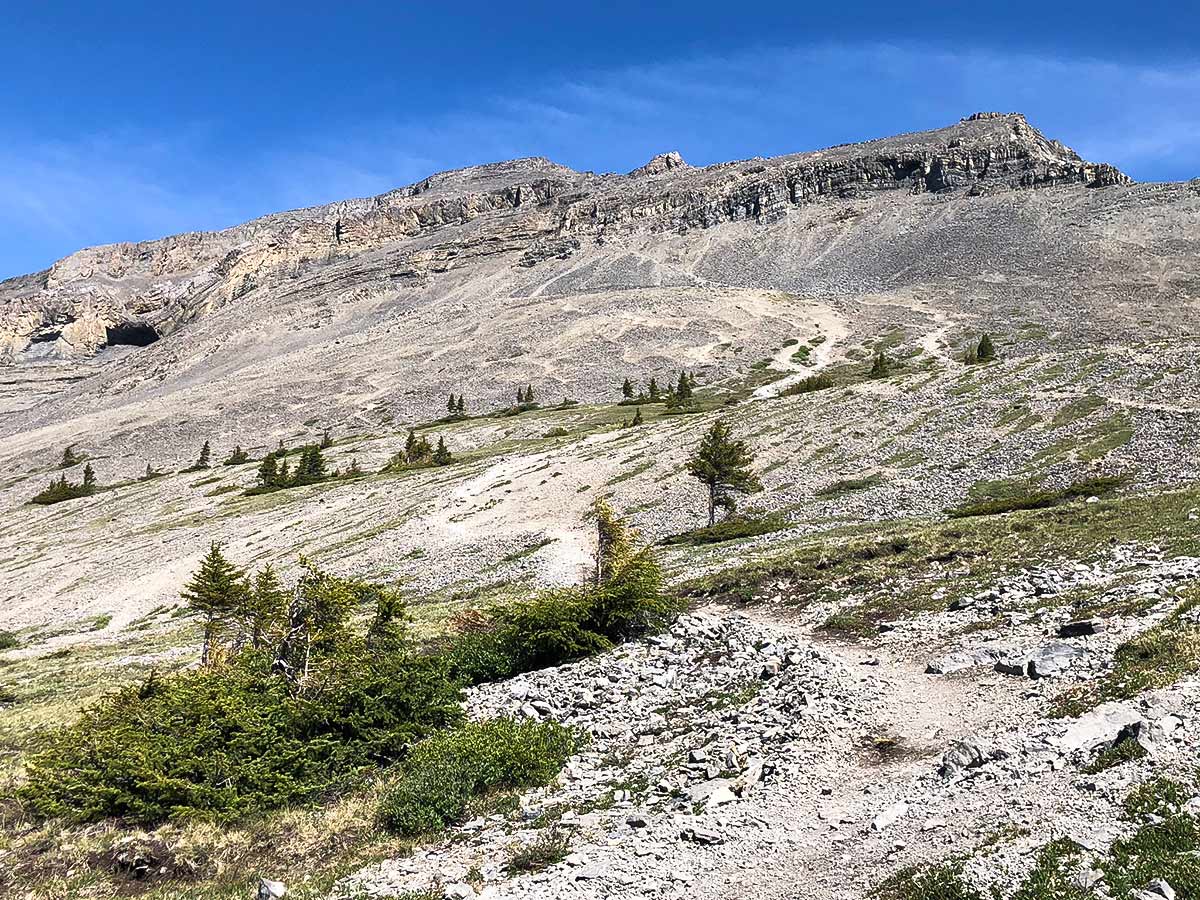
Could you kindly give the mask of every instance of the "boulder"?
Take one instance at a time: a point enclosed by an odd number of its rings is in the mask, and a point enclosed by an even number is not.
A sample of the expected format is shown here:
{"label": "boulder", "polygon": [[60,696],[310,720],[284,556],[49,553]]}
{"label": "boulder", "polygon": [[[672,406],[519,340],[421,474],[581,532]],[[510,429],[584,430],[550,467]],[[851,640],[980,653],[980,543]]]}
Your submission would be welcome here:
{"label": "boulder", "polygon": [[1129,704],[1110,702],[1097,707],[1070,723],[1055,742],[1060,749],[1068,753],[1079,751],[1091,752],[1110,746],[1123,737],[1140,732],[1144,720],[1141,713]]}

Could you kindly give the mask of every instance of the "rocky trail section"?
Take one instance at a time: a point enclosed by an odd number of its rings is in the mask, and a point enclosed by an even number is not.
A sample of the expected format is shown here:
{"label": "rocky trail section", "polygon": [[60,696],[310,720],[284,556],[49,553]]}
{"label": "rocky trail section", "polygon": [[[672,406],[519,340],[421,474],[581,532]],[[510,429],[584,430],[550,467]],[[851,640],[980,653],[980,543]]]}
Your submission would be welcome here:
{"label": "rocky trail section", "polygon": [[979,114],[947,128],[782,157],[694,168],[669,153],[626,175],[579,173],[538,157],[442,173],[388,194],[269,216],[224,231],[186,234],[135,244],[117,244],[85,250],[57,262],[49,270],[0,283],[0,362],[27,361],[34,358],[88,356],[109,345],[146,345],[254,292],[278,290],[324,266],[387,250],[389,281],[397,286],[420,284],[481,257],[510,256],[519,267],[574,254],[585,240],[596,242],[629,231],[678,232],[736,221],[774,222],[799,205],[884,191],[930,192],[1044,187],[1065,184],[1093,187],[1126,184],[1129,179],[1110,165],[1087,163],[1062,144],[1046,139],[1020,115]]}
{"label": "rocky trail section", "polygon": [[[960,855],[980,880],[1027,870],[1033,850],[1055,836],[1067,836],[1098,853],[1123,833],[1118,806],[1131,785],[1158,771],[1196,764],[1200,748],[1194,713],[1200,682],[1190,678],[1136,701],[1107,703],[1075,719],[1050,718],[1047,702],[1065,686],[1102,676],[1117,644],[1161,621],[1181,590],[1200,582],[1200,558],[1167,558],[1157,548],[1125,545],[1095,563],[1068,562],[1012,574],[948,613],[922,615],[884,633],[875,645],[847,645],[818,640],[803,620],[784,621],[768,607],[753,607],[749,616],[715,606],[680,618],[668,632],[589,660],[474,689],[467,702],[472,717],[511,715],[563,722],[590,736],[588,744],[570,761],[558,785],[524,795],[517,811],[469,821],[446,840],[361,871],[339,885],[335,897],[392,897],[425,890],[451,898],[690,898],[861,897],[891,870]],[[949,676],[923,664],[920,648],[945,647],[945,632],[957,630],[964,646],[976,646],[961,626],[992,615],[989,603],[1037,597],[1043,615],[1012,620],[1016,642],[1074,648],[1062,665],[1028,672],[974,663]],[[1147,615],[1108,618],[1100,628],[1066,629],[1071,610],[1062,605],[1081,585],[1097,588],[1106,604],[1149,595],[1157,604]],[[539,873],[515,876],[504,867],[513,850],[536,842],[547,828],[570,836],[570,855]],[[1099,752],[1132,735],[1147,752],[1145,760],[1097,773],[1084,772]]]}

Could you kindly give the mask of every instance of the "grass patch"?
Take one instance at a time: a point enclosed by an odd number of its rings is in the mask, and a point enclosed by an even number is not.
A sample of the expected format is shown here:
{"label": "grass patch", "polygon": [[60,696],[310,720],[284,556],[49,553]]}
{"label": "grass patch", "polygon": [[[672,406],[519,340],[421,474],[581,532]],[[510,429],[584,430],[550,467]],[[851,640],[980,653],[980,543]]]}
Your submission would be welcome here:
{"label": "grass patch", "polygon": [[511,875],[526,874],[541,871],[565,859],[571,849],[568,833],[552,827],[542,834],[533,843],[520,847],[511,854],[504,868]]}
{"label": "grass patch", "polygon": [[883,476],[879,473],[872,474],[855,478],[843,479],[838,480],[818,490],[816,496],[825,499],[831,499],[841,497],[849,494],[868,489],[884,482]]}
{"label": "grass patch", "polygon": [[948,515],[953,518],[999,515],[1020,510],[1041,509],[1059,505],[1076,499],[1094,496],[1101,497],[1109,495],[1128,482],[1124,476],[1102,476],[1073,483],[1061,489],[1040,489],[1032,483],[1019,481],[988,482],[983,490],[995,492],[993,496],[948,510]]}
{"label": "grass patch", "polygon": [[1182,614],[1195,608],[1200,599],[1200,594],[1193,590],[1193,596],[1178,607],[1166,620],[1125,642],[1116,650],[1112,669],[1101,678],[1071,688],[1057,697],[1052,705],[1052,716],[1077,716],[1104,702],[1131,699],[1146,691],[1167,687],[1182,678],[1200,672],[1200,627],[1183,620]]}
{"label": "grass patch", "polygon": [[508,554],[502,558],[502,563],[511,563],[519,561],[532,555],[544,547],[554,543],[557,539],[548,537],[540,540],[520,550]]}
{"label": "grass patch", "polygon": [[1083,769],[1085,774],[1097,774],[1125,763],[1144,758],[1148,755],[1146,750],[1136,739],[1125,738],[1099,754]]}
{"label": "grass patch", "polygon": [[677,545],[698,546],[748,538],[778,531],[790,526],[781,516],[773,515],[761,518],[747,518],[735,516],[713,525],[690,530],[664,539],[662,543],[666,545]]}
{"label": "grass patch", "polygon": [[769,555],[687,581],[681,587],[684,596],[738,603],[751,602],[755,596],[781,596],[784,603],[800,607],[816,602],[850,602],[825,625],[848,636],[870,633],[877,623],[945,606],[950,597],[935,600],[933,595],[951,585],[946,574],[955,569],[954,592],[965,594],[982,589],[1006,573],[1066,557],[1088,562],[1108,553],[1114,541],[1158,544],[1170,555],[1200,555],[1200,533],[1189,525],[1188,513],[1200,503],[1200,486],[1185,490],[1102,500],[1096,503],[1016,511],[1006,516],[985,516],[936,522],[922,521],[858,524],[798,538],[786,551],[773,548]]}

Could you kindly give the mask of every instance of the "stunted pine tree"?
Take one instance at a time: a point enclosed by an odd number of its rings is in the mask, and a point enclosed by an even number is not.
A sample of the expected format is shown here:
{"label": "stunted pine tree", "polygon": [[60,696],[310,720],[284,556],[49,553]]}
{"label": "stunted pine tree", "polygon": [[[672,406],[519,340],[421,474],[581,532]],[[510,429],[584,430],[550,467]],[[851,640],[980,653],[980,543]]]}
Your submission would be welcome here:
{"label": "stunted pine tree", "polygon": [[81,457],[77,456],[74,452],[73,445],[68,445],[64,450],[58,467],[62,469],[70,468],[76,465],[81,461]]}
{"label": "stunted pine tree", "polygon": [[996,358],[996,353],[990,334],[984,333],[980,340],[976,352],[976,359],[979,361],[988,361]]}
{"label": "stunted pine tree", "polygon": [[597,540],[593,560],[592,582],[595,587],[599,587],[608,582],[628,557],[632,547],[633,532],[622,519],[617,516],[605,499],[596,499],[586,517],[595,522]]}
{"label": "stunted pine tree", "polygon": [[525,402],[525,393],[523,387],[518,387],[516,396],[517,404],[522,406]]}
{"label": "stunted pine tree", "polygon": [[246,581],[247,589],[242,603],[232,611],[240,629],[239,642],[248,642],[253,649],[259,649],[270,644],[277,637],[284,618],[289,596],[271,565],[267,564],[254,575],[253,582]]}
{"label": "stunted pine tree", "polygon": [[747,494],[761,489],[761,484],[752,469],[753,455],[744,441],[734,440],[729,425],[723,421],[717,421],[708,431],[687,464],[688,473],[705,485],[708,496],[708,523],[710,527],[715,524],[715,515],[718,507],[725,509],[728,514],[736,509],[735,494]]}
{"label": "stunted pine tree", "polygon": [[328,449],[333,446],[333,441],[330,427],[325,427],[323,431],[321,440],[319,444],[320,449]]}
{"label": "stunted pine tree", "polygon": [[884,353],[881,350],[875,357],[869,375],[872,378],[878,378],[885,377],[888,373],[890,364]]}
{"label": "stunted pine tree", "polygon": [[82,489],[87,493],[94,493],[96,486],[96,480],[95,473],[90,463],[87,463],[84,468],[83,473]]}
{"label": "stunted pine tree", "polygon": [[465,403],[464,396],[460,394],[457,399],[455,413],[459,416],[465,415]]}
{"label": "stunted pine tree", "polygon": [[202,446],[197,461],[192,469],[206,469],[210,467],[211,453],[210,443],[206,440]]}
{"label": "stunted pine tree", "polygon": [[648,391],[649,400],[655,401],[659,399],[662,394],[655,378],[653,376],[649,382]]}
{"label": "stunted pine tree", "polygon": [[226,466],[240,465],[248,461],[249,457],[244,449],[237,445],[232,453],[222,464]]}
{"label": "stunted pine tree", "polygon": [[278,466],[276,456],[270,453],[265,456],[258,469],[257,477],[263,487],[271,487],[276,485],[278,478]]}
{"label": "stunted pine tree", "polygon": [[692,384],[686,372],[681,370],[675,390],[675,393],[678,400],[685,403],[690,402],[693,396]]}
{"label": "stunted pine tree", "polygon": [[535,398],[533,386],[530,384],[526,386],[525,395],[525,404],[531,404],[535,402]]}
{"label": "stunted pine tree", "polygon": [[642,414],[641,408],[640,406],[635,409],[635,415],[631,423],[632,427],[637,427],[644,424],[644,420]]}
{"label": "stunted pine tree", "polygon": [[432,455],[432,461],[435,465],[442,466],[450,464],[453,460],[453,458],[445,443],[444,438],[439,436],[437,446]]}
{"label": "stunted pine tree", "polygon": [[449,414],[453,416],[457,410],[457,401],[454,393],[450,393],[447,403],[447,410]]}
{"label": "stunted pine tree", "polygon": [[201,663],[207,666],[213,659],[213,649],[223,630],[231,619],[243,611],[247,601],[248,589],[244,573],[225,558],[219,543],[213,542],[199,567],[181,593],[182,598],[192,610],[202,615],[204,624]]}
{"label": "stunted pine tree", "polygon": [[297,466],[296,477],[297,481],[316,481],[325,477],[326,473],[324,458],[319,445],[308,445],[303,450]]}
{"label": "stunted pine tree", "polygon": [[625,399],[632,399],[635,395],[634,385],[628,377],[626,377],[622,386],[622,394]]}

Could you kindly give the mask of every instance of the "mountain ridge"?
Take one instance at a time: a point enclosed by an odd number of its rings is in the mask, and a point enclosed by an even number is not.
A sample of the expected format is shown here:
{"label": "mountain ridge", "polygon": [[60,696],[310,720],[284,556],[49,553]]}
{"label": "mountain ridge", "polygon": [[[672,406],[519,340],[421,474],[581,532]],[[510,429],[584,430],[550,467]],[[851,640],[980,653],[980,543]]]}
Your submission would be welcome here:
{"label": "mountain ridge", "polygon": [[[539,156],[444,171],[376,196],[271,214],[219,231],[188,232],[139,243],[117,243],[79,250],[41,272],[0,282],[0,362],[18,362],[32,345],[50,343],[54,356],[90,355],[130,333],[148,341],[272,281],[295,276],[302,269],[408,241],[452,227],[467,227],[492,214],[499,218],[486,233],[467,239],[466,253],[522,250],[521,265],[532,266],[547,258],[575,252],[581,239],[603,240],[612,230],[672,231],[746,219],[762,223],[779,218],[791,206],[878,190],[942,191],[1045,187],[1066,184],[1103,187],[1130,184],[1131,180],[1112,165],[1086,162],[1059,142],[1047,139],[1019,114],[975,114],[951,126],[793,154],[691,167],[677,154],[662,154],[627,175],[579,172]],[[423,278],[440,268],[436,251],[431,259],[414,258],[413,277]],[[463,252],[451,246],[451,260]]]}

